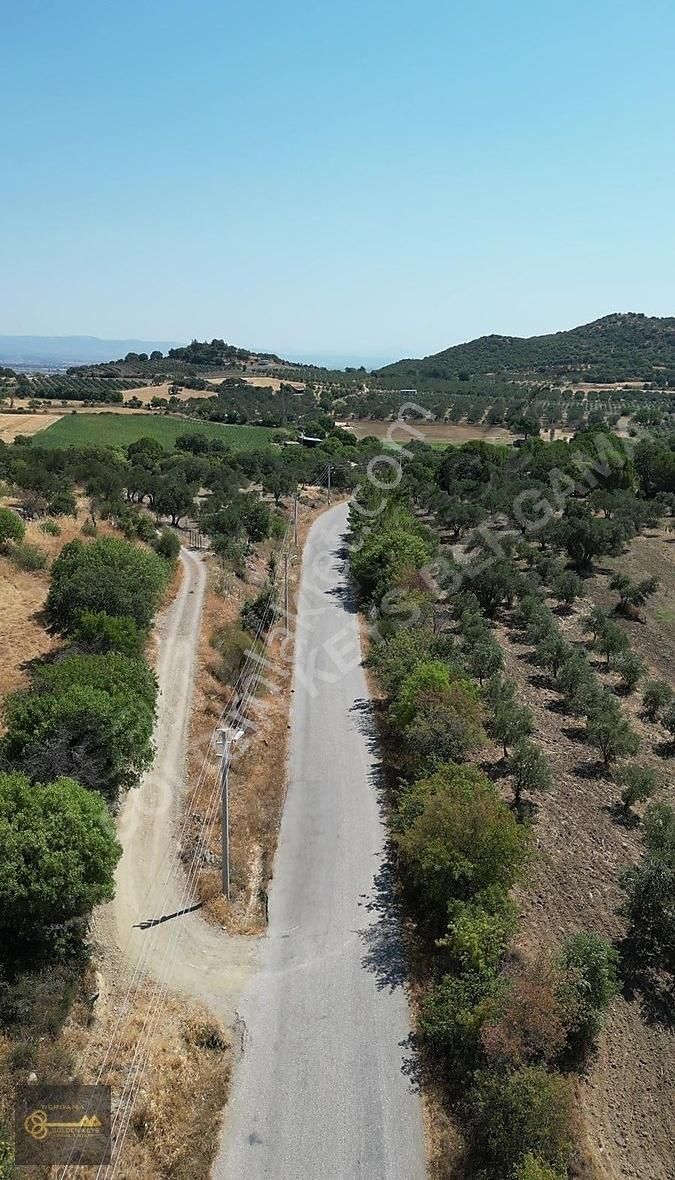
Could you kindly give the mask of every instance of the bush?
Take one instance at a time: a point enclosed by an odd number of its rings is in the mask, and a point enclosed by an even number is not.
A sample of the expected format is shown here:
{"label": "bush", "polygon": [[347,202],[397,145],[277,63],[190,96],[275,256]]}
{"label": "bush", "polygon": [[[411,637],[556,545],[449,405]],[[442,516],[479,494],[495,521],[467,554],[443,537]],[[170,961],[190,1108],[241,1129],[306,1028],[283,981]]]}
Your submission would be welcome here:
{"label": "bush", "polygon": [[528,1152],[514,1174],[514,1180],[567,1180],[567,1169],[552,1167],[540,1158]]}
{"label": "bush", "polygon": [[34,936],[37,929],[85,916],[94,905],[112,899],[114,891],[113,873],[122,850],[116,840],[113,823],[102,800],[72,780],[63,778],[45,786],[32,785],[22,774],[2,774],[0,781],[0,922],[7,935],[19,937]]}
{"label": "bush", "polygon": [[576,1014],[575,1007],[563,969],[550,954],[543,952],[536,959],[512,970],[505,977],[502,995],[482,1028],[481,1037],[486,1057],[492,1067],[500,1069],[513,1069],[528,1064],[552,1063],[566,1046],[569,1029]]}
{"label": "bush", "polygon": [[61,490],[51,497],[48,502],[48,510],[51,515],[58,516],[68,516],[77,517],[77,502],[73,493],[66,490]]}
{"label": "bush", "polygon": [[37,572],[45,569],[48,564],[48,558],[46,552],[38,546],[28,542],[12,545],[9,555],[14,565],[24,572]]}
{"label": "bush", "polygon": [[586,1051],[593,1043],[601,1027],[603,1014],[619,991],[618,965],[619,961],[618,953],[612,945],[595,933],[580,933],[568,939],[563,948],[561,959],[574,989],[576,999],[574,1025],[570,1033],[577,1046]]}
{"label": "bush", "polygon": [[553,1168],[563,1169],[572,1148],[573,1085],[569,1080],[559,1075],[548,1073],[543,1067],[527,1066],[503,1076],[482,1071],[477,1074],[475,1087],[470,1095],[468,1105],[477,1150],[505,1176],[523,1164],[529,1153]]}
{"label": "bush", "polygon": [[475,1067],[479,1055],[481,1029],[491,1010],[500,986],[495,977],[485,973],[469,972],[460,976],[446,975],[431,989],[423,1002],[420,1018],[420,1031],[433,1053],[455,1080]]}
{"label": "bush", "polygon": [[492,974],[496,973],[517,923],[517,908],[502,890],[493,890],[480,895],[468,902],[454,901],[450,903],[448,911],[449,919],[447,933],[437,944],[439,948],[443,948],[454,966],[463,971]]}
{"label": "bush", "polygon": [[226,624],[215,632],[211,639],[211,644],[220,655],[221,661],[217,671],[218,680],[226,684],[234,684],[247,658],[247,653],[252,650],[259,651],[262,645],[254,641],[249,633],[239,628],[234,624]]}
{"label": "bush", "polygon": [[46,605],[47,616],[51,624],[63,634],[71,634],[77,627],[83,611],[105,612],[109,616],[129,617],[143,630],[148,629],[168,583],[169,569],[167,563],[154,553],[121,540],[107,537],[85,544],[77,539],[65,546],[53,566],[51,585]]}
{"label": "bush", "polygon": [[5,507],[0,507],[0,546],[4,546],[9,540],[15,543],[19,543],[23,540],[25,533],[25,526],[23,520],[16,513]]}
{"label": "bush", "polygon": [[176,533],[164,527],[158,537],[153,538],[152,543],[156,553],[170,563],[175,565],[180,553],[180,541]]}
{"label": "bush", "polygon": [[245,629],[253,635],[257,636],[266,634],[273,625],[279,611],[276,588],[272,583],[267,583],[256,597],[246,602],[242,608],[240,614],[241,621]]}
{"label": "bush", "polygon": [[55,521],[47,520],[40,524],[39,528],[43,534],[53,536],[60,536],[62,531],[60,526]]}

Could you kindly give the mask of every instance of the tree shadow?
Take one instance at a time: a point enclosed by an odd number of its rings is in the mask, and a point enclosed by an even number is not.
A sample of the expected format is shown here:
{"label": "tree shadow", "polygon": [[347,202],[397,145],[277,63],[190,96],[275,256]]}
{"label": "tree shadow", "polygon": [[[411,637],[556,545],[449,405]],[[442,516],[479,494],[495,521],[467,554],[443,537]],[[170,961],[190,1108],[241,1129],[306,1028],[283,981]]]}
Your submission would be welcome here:
{"label": "tree shadow", "polygon": [[630,1002],[639,1002],[643,1017],[648,1024],[670,1030],[675,1029],[675,977],[662,970],[650,960],[650,956],[638,942],[629,935],[618,944],[620,959],[620,974],[623,985],[623,997]]}
{"label": "tree shadow", "polygon": [[627,830],[636,830],[640,825],[640,817],[631,811],[626,811],[623,805],[618,801],[606,805],[604,809],[616,825],[622,827]]}

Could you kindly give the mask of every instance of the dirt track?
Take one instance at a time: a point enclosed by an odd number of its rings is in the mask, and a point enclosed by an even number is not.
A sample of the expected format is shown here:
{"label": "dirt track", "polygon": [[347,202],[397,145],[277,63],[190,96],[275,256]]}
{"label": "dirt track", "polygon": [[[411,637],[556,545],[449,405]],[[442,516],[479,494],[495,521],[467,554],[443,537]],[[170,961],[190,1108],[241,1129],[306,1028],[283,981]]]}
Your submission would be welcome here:
{"label": "dirt track", "polygon": [[176,598],[158,621],[159,656],[157,668],[160,690],[155,736],[156,758],[138,790],[128,793],[119,818],[119,838],[124,849],[116,875],[116,897],[99,915],[95,928],[100,943],[119,947],[123,975],[137,968],[142,974],[204,1004],[229,1024],[255,948],[254,940],[230,936],[213,926],[207,925],[196,910],[191,887],[178,856],[183,794],[190,789],[184,778],[194,665],[206,579],[206,566],[198,556],[183,549],[181,556],[184,577]]}

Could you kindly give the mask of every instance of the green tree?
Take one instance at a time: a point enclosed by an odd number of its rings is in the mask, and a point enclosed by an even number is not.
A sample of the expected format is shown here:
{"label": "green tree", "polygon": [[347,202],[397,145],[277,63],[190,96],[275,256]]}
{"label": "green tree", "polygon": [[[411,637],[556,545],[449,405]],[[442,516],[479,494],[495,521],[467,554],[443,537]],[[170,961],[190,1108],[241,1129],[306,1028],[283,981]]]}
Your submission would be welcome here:
{"label": "green tree", "polygon": [[481,972],[469,971],[458,976],[453,974],[444,975],[429,991],[422,1004],[420,1019],[420,1030],[435,1059],[441,1062],[454,1080],[475,1067],[479,1054],[481,1029],[491,1010],[500,985],[493,975]]}
{"label": "green tree", "polygon": [[570,645],[558,631],[552,631],[540,640],[535,649],[534,658],[537,665],[546,669],[555,678],[564,662],[568,659],[572,652]]}
{"label": "green tree", "polygon": [[516,700],[501,700],[494,707],[490,728],[495,738],[501,742],[503,747],[504,757],[508,757],[508,748],[513,746],[522,738],[530,734],[533,728],[533,713],[528,707],[518,704]]}
{"label": "green tree", "polygon": [[112,898],[114,893],[114,869],[121,852],[110,816],[103,801],[71,779],[63,778],[47,785],[34,785],[22,774],[0,774],[0,923],[7,937],[31,937],[47,926],[86,916],[94,906]]}
{"label": "green tree", "polygon": [[573,1086],[570,1080],[538,1066],[526,1066],[504,1075],[481,1071],[476,1075],[474,1088],[469,1097],[470,1116],[477,1148],[505,1176],[521,1165],[529,1153],[554,1168],[563,1169],[572,1148]]}
{"label": "green tree", "polygon": [[605,766],[609,766],[616,758],[634,755],[639,749],[640,741],[621,711],[619,704],[611,692],[604,690],[593,704],[587,716],[587,739],[601,754]]}
{"label": "green tree", "polygon": [[514,798],[517,809],[521,804],[521,798],[523,790],[533,793],[544,792],[550,789],[551,783],[551,772],[547,758],[539,746],[526,738],[521,738],[516,744],[511,756],[511,769],[513,774]]}
{"label": "green tree", "polygon": [[583,592],[583,582],[581,578],[572,571],[564,571],[557,576],[553,582],[552,587],[553,596],[560,602],[566,606],[571,606],[577,598],[581,596]]}
{"label": "green tree", "polygon": [[623,788],[621,797],[626,815],[634,804],[647,801],[659,788],[660,784],[657,773],[651,768],[634,764],[628,764],[621,768],[616,775],[617,781]]}
{"label": "green tree", "polygon": [[11,695],[5,702],[6,733],[2,741],[2,752],[9,762],[38,781],[47,781],[67,775],[113,799],[121,788],[134,786],[152,759],[152,735],[157,687],[154,674],[144,661],[112,653],[107,655],[72,655],[54,664],[40,667],[34,672],[31,688]]}
{"label": "green tree", "polygon": [[151,543],[156,553],[172,565],[174,565],[178,559],[181,547],[179,538],[176,533],[172,531],[168,528],[164,528],[156,538]]}
{"label": "green tree", "polygon": [[169,564],[154,553],[125,541],[106,537],[87,543],[76,540],[66,545],[52,567],[51,583],[46,605],[46,613],[51,624],[64,635],[76,630],[82,611],[104,612],[109,615],[132,618],[140,629],[148,629],[168,583],[170,572]]}
{"label": "green tree", "polygon": [[399,809],[399,830],[395,837],[406,876],[420,900],[426,915],[437,929],[444,930],[447,924],[448,904],[454,898],[466,900],[495,886],[506,891],[520,878],[530,853],[531,838],[528,830],[518,823],[494,787],[476,767],[448,765],[429,778],[416,783],[403,795]]}
{"label": "green tree", "polygon": [[606,658],[606,666],[610,667],[610,662],[628,649],[629,643],[628,638],[617,624],[607,620],[595,640],[595,648]]}
{"label": "green tree", "polygon": [[663,680],[651,679],[646,683],[643,693],[642,700],[645,716],[651,721],[656,721],[664,708],[669,705],[673,698],[673,689]]}
{"label": "green tree", "polygon": [[499,644],[490,640],[479,642],[471,648],[467,660],[467,666],[472,675],[478,678],[481,687],[485,679],[501,671],[504,663],[502,652]]}
{"label": "green tree", "polygon": [[622,688],[628,693],[634,692],[646,671],[646,664],[638,655],[630,651],[620,653],[613,662],[614,669],[620,674]]}
{"label": "green tree", "polygon": [[610,580],[609,587],[619,593],[619,601],[617,605],[617,610],[625,614],[635,611],[646,603],[649,597],[655,594],[659,586],[658,578],[651,576],[636,582],[623,574],[617,574]]}
{"label": "green tree", "polygon": [[116,652],[131,657],[138,657],[144,648],[145,636],[132,618],[111,616],[103,612],[83,611],[80,617],[79,623],[73,637],[80,648],[86,652],[101,654]]}

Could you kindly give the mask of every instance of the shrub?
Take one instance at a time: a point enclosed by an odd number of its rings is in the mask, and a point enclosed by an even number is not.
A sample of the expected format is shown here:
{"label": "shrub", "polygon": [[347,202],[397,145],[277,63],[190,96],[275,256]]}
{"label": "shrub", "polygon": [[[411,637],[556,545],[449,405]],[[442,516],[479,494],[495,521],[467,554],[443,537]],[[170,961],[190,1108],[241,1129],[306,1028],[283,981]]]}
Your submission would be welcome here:
{"label": "shrub", "polygon": [[14,512],[7,508],[0,506],[0,546],[4,546],[9,540],[15,543],[19,543],[23,540],[25,533],[25,526],[23,520]]}
{"label": "shrub", "polygon": [[431,988],[423,1003],[420,1018],[420,1031],[436,1058],[440,1059],[455,1080],[475,1067],[480,1049],[480,1031],[489,1014],[500,986],[496,978],[486,973],[468,972],[460,976],[446,975]]}
{"label": "shrub", "polygon": [[591,1046],[601,1027],[602,1015],[619,991],[618,965],[619,959],[618,953],[612,945],[595,933],[578,933],[567,940],[562,951],[561,962],[569,974],[569,978],[574,990],[576,1001],[571,1035],[577,1046],[586,1050]]}
{"label": "shrub", "polygon": [[505,986],[500,998],[482,1027],[481,1038],[487,1059],[492,1066],[501,1069],[514,1069],[526,1064],[551,1063],[564,1048],[575,1012],[564,971],[551,955],[544,951],[533,961],[520,966],[505,977]]}
{"label": "shrub", "polygon": [[517,920],[517,910],[515,905],[502,890],[491,890],[469,901],[452,901],[448,910],[449,921],[446,935],[436,944],[445,950],[454,966],[464,971],[482,974],[496,974],[509,941],[515,931]]}
{"label": "shrub", "polygon": [[55,537],[61,535],[61,527],[54,521],[50,520],[46,520],[39,525],[40,531],[46,535],[55,536]]}
{"label": "shrub", "polygon": [[67,516],[77,517],[77,502],[73,493],[66,490],[61,490],[51,497],[48,502],[48,510],[51,515],[58,516]]}
{"label": "shrub", "polygon": [[165,528],[160,533],[158,537],[153,538],[151,543],[157,554],[172,564],[176,562],[180,553],[180,541],[176,533],[169,529]]}
{"label": "shrub", "polygon": [[38,546],[28,542],[23,542],[12,546],[9,554],[14,565],[24,572],[37,572],[45,569],[48,564],[48,558],[46,552]]}
{"label": "shrub", "polygon": [[671,738],[675,739],[675,703],[671,703],[662,711],[661,718],[661,724],[671,736]]}
{"label": "shrub", "polygon": [[241,609],[240,616],[244,628],[254,635],[266,634],[273,625],[278,613],[276,589],[274,585],[268,582],[254,598],[247,601]]}
{"label": "shrub", "polygon": [[626,652],[629,646],[629,642],[627,637],[618,625],[610,620],[606,620],[595,641],[594,647],[605,656],[607,668],[609,667],[611,660]]}
{"label": "shrub", "polygon": [[504,1076],[481,1071],[476,1076],[476,1084],[467,1101],[477,1149],[505,1176],[521,1165],[528,1154],[533,1155],[551,1167],[563,1169],[572,1147],[573,1087],[569,1080],[559,1075],[548,1073],[542,1066],[526,1066]]}
{"label": "shrub", "polygon": [[514,1180],[567,1180],[567,1170],[551,1166],[541,1159],[528,1152],[514,1174]]}
{"label": "shrub", "polygon": [[534,655],[535,664],[549,671],[555,679],[562,665],[572,653],[571,647],[561,634],[555,631],[551,631],[537,643]]}

